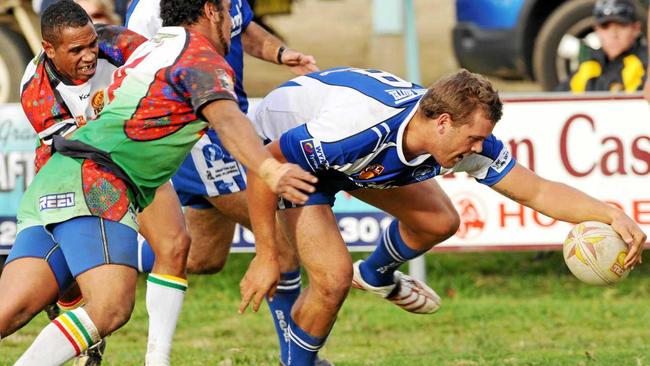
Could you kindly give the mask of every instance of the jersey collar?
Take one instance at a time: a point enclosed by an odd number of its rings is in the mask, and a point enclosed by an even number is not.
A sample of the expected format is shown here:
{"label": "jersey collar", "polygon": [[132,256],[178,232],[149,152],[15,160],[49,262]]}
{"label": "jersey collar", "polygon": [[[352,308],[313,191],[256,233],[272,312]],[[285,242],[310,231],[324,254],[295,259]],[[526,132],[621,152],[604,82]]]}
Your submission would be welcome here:
{"label": "jersey collar", "polygon": [[420,164],[430,157],[430,154],[423,154],[416,157],[410,161],[406,159],[403,148],[403,137],[406,126],[411,122],[418,108],[420,102],[419,99],[417,103],[410,107],[411,109],[407,115],[401,123],[399,127],[396,141],[397,147],[396,145],[397,154],[400,160],[404,165],[409,166],[416,166]]}

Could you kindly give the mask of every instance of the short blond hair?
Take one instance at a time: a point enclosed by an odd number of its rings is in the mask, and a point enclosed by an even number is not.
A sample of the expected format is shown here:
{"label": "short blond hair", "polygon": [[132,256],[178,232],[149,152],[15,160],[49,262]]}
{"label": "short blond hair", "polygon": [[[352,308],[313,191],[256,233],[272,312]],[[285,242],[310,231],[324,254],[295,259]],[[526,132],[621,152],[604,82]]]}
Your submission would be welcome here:
{"label": "short blond hair", "polygon": [[495,123],[502,118],[502,104],[497,91],[487,79],[481,75],[463,69],[456,73],[442,78],[433,83],[421,100],[419,109],[427,118],[434,119],[444,113],[448,113],[456,124],[460,125],[469,122],[469,118],[477,108],[482,108],[486,118]]}

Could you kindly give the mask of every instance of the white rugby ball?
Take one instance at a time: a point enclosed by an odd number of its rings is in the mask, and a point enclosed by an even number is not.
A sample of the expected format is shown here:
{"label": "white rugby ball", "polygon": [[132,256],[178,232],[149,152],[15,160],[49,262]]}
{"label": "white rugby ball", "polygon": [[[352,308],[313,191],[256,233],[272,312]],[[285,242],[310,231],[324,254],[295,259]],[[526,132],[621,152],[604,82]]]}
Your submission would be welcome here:
{"label": "white rugby ball", "polygon": [[628,247],[618,234],[608,225],[600,222],[588,221],[576,225],[569,233],[564,243],[563,250],[565,262],[572,273],[583,282],[594,285],[606,285],[611,286],[622,280],[628,276],[629,270],[624,269],[624,260],[628,251]]}

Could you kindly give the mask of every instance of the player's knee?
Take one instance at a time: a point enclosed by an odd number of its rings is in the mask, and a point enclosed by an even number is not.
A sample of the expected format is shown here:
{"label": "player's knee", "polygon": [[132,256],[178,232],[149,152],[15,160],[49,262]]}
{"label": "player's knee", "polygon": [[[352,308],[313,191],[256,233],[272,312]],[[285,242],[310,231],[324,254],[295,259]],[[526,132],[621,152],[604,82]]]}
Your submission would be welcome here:
{"label": "player's knee", "polygon": [[6,337],[14,332],[25,324],[31,319],[40,311],[42,310],[33,304],[27,303],[17,303],[9,301],[0,301],[0,337],[2,338]]}
{"label": "player's knee", "polygon": [[348,293],[352,282],[352,269],[350,264],[349,268],[342,268],[337,271],[332,271],[313,280],[310,277],[310,287],[319,293],[322,304],[332,308],[338,308],[342,304]]}
{"label": "player's knee", "polygon": [[446,219],[441,220],[438,230],[436,234],[441,238],[441,242],[449,238],[454,235],[457,231],[460,225],[460,218],[458,214],[454,211],[444,218]]}
{"label": "player's knee", "polygon": [[418,237],[421,241],[433,246],[453,236],[458,230],[460,223],[460,218],[457,213],[453,211],[441,217],[437,216],[435,219],[429,220],[415,227],[410,227],[412,234]]}
{"label": "player's knee", "polygon": [[129,321],[134,307],[134,299],[130,296],[123,297],[119,296],[113,296],[114,300],[108,300],[100,302],[94,302],[86,304],[86,308],[96,326],[99,332],[102,337],[106,336],[110,334],[121,327]]}
{"label": "player's knee", "polygon": [[186,230],[182,229],[178,229],[169,235],[165,235],[164,239],[159,241],[158,245],[154,246],[154,251],[156,255],[156,261],[163,261],[167,263],[179,263],[184,266],[188,255],[191,242],[190,236]]}

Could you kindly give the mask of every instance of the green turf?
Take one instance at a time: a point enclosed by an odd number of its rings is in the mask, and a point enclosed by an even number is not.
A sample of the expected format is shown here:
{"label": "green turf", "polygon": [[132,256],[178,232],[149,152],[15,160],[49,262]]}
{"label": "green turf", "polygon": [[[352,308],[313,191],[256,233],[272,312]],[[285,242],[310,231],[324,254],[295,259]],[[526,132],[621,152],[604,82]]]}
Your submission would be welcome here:
{"label": "green turf", "polygon": [[[475,253],[471,254],[434,254],[427,257],[429,283],[443,296],[443,308],[433,316],[411,315],[378,298],[353,290],[340,313],[336,326],[321,355],[341,366],[373,365],[650,365],[650,267],[640,266],[617,288],[598,288],[581,284],[566,271],[560,253]],[[232,255],[225,273],[213,276],[195,276],[190,278],[190,286],[175,340],[172,365],[277,365],[276,340],[266,307],[257,314],[238,315],[238,281],[251,255]],[[138,291],[138,300],[133,317],[127,326],[109,338],[105,365],[142,365],[146,341],[146,313],[144,307],[144,280],[140,280]],[[0,365],[11,365],[47,321],[41,314],[26,327],[0,344]]]}

